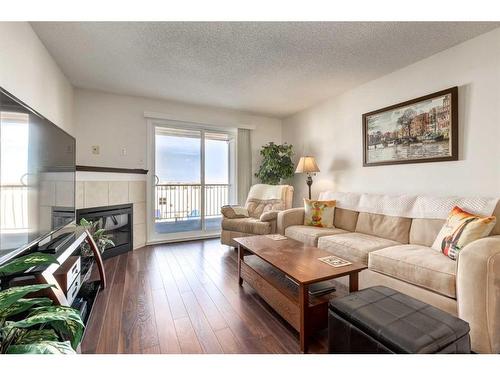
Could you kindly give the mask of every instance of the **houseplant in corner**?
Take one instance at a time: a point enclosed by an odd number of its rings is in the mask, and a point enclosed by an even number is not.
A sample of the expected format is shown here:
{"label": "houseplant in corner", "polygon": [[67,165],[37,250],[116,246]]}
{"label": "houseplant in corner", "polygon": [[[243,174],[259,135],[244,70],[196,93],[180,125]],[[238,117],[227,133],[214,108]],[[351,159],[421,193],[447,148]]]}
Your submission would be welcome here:
{"label": "houseplant in corner", "polygon": [[294,175],[294,165],[292,161],[293,151],[293,145],[285,143],[280,145],[271,142],[261,147],[260,154],[262,157],[262,161],[259,169],[257,173],[255,173],[255,177],[259,178],[262,183],[274,185],[280,184],[282,180],[290,178]]}
{"label": "houseplant in corner", "polygon": [[[73,354],[83,338],[84,325],[77,310],[64,306],[55,306],[49,298],[42,297],[34,298],[25,298],[28,294],[40,291],[52,286],[48,284],[15,286],[0,291],[0,354]],[[56,259],[51,255],[40,253],[34,253],[14,259],[0,267],[0,277],[13,276],[33,267],[57,263]]]}

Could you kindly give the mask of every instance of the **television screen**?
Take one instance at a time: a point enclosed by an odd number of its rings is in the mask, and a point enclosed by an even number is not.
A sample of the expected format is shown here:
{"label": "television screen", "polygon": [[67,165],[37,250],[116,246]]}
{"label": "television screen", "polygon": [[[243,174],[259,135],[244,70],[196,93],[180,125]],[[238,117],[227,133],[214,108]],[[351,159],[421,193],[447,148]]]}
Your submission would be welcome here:
{"label": "television screen", "polygon": [[75,139],[46,119],[0,88],[0,264],[26,249],[50,233],[73,221],[75,216]]}

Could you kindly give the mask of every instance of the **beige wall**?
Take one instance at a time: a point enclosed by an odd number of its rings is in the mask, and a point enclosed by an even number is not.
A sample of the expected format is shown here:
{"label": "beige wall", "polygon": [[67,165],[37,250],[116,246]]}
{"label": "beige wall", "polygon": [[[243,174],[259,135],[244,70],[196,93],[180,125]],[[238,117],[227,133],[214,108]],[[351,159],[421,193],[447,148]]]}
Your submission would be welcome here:
{"label": "beige wall", "polygon": [[[294,144],[298,154],[310,154],[316,156],[321,172],[314,178],[313,195],[323,190],[332,189],[340,191],[424,194],[434,195],[497,196],[500,188],[500,28],[356,88],[284,120],[283,125],[283,140]],[[459,85],[459,161],[370,167],[362,167],[362,114],[380,108],[447,88]],[[299,205],[306,192],[305,176],[299,175],[294,177],[295,195],[295,205]]]}
{"label": "beige wall", "polygon": [[0,86],[39,112],[67,132],[75,136],[72,119],[73,103],[73,89],[71,85],[54,61],[31,27],[27,22],[0,22]]}
{"label": "beige wall", "polygon": [[[259,159],[258,152],[261,146],[270,141],[281,142],[281,120],[273,118],[258,116],[232,110],[184,104],[162,100],[112,94],[89,90],[75,89],[75,119],[77,139],[77,164],[84,165],[147,169],[147,121],[144,117],[144,111],[161,113],[178,120],[189,121],[235,128],[239,125],[254,126],[252,137],[253,159],[253,169],[257,170]],[[100,145],[100,155],[92,154],[91,149],[92,145]],[[122,148],[126,148],[126,155],[122,154]]]}

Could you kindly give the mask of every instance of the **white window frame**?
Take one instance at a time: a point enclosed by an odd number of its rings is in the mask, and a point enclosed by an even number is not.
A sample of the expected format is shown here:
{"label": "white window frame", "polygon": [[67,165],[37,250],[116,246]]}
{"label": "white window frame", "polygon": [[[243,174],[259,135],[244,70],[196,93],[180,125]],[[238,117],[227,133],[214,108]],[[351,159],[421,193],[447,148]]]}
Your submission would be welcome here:
{"label": "white window frame", "polygon": [[147,175],[146,214],[146,244],[163,243],[206,238],[220,237],[220,230],[214,231],[206,231],[204,214],[205,208],[204,194],[201,194],[201,212],[202,230],[181,232],[166,234],[159,234],[155,232],[154,223],[155,155],[155,128],[160,127],[200,131],[201,138],[200,142],[201,146],[201,164],[200,168],[202,186],[204,186],[205,172],[205,132],[214,132],[225,133],[229,135],[229,203],[234,204],[237,199],[237,128],[233,128],[225,126],[219,126],[174,120],[147,118],[147,167],[148,171]]}

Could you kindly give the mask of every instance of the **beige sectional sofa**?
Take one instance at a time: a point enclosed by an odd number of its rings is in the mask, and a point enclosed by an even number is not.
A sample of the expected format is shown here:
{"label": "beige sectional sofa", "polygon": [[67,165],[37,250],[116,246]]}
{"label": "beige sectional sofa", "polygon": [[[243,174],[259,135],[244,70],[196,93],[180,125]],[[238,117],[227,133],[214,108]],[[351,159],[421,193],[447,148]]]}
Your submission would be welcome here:
{"label": "beige sectional sofa", "polygon": [[368,269],[360,273],[360,288],[383,285],[393,288],[444,310],[469,322],[471,329],[472,350],[479,353],[500,353],[500,202],[495,207],[493,214],[499,218],[490,236],[471,243],[462,249],[456,262],[431,247],[445,219],[400,217],[339,208],[335,209],[334,228],[319,228],[304,226],[304,208],[293,208],[279,213],[277,225],[278,232],[309,245],[319,247],[351,261],[361,262],[368,265]]}

